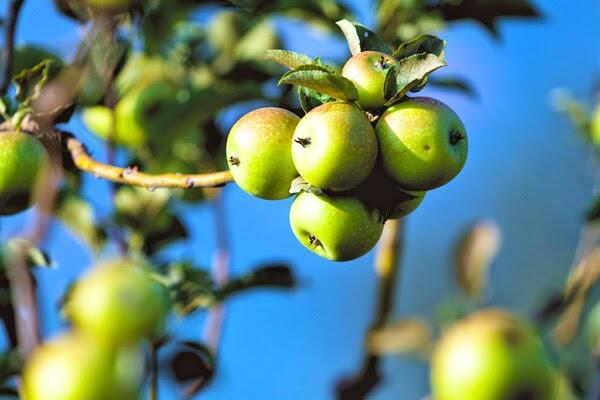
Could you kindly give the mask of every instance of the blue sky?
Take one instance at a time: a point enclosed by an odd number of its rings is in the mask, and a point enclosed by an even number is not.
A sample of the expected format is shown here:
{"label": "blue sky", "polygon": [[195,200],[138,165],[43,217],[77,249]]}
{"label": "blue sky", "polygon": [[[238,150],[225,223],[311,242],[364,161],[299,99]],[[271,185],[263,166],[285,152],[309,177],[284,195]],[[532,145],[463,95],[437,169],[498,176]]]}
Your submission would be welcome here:
{"label": "blue sky", "polygon": [[[439,34],[448,42],[446,55],[449,66],[439,75],[465,75],[479,93],[479,99],[428,89],[424,93],[449,103],[463,119],[469,133],[470,151],[466,169],[450,184],[429,194],[420,208],[409,217],[404,263],[394,310],[395,318],[410,315],[433,316],[439,304],[458,292],[452,281],[451,247],[455,236],[469,223],[479,218],[493,219],[500,225],[504,238],[502,251],[493,269],[489,303],[527,312],[561,284],[574,253],[584,212],[592,198],[593,160],[579,141],[568,121],[550,108],[549,93],[555,87],[569,87],[575,94],[592,101],[592,83],[600,76],[599,1],[558,2],[534,1],[545,17],[537,22],[506,20],[500,24],[501,41],[497,41],[473,22],[454,24]],[[289,200],[268,203],[248,196],[231,184],[225,190],[228,222],[234,227],[231,231],[233,273],[242,273],[263,261],[282,260],[292,263],[302,283],[294,293],[253,292],[229,301],[216,381],[205,391],[204,399],[330,399],[334,383],[341,375],[355,370],[360,360],[362,340],[374,307],[375,285],[371,254],[349,263],[331,263],[307,252],[294,238],[288,223]],[[56,311],[58,293],[91,262],[90,255],[75,238],[55,223],[46,246],[58,263],[59,270],[39,272],[44,328],[49,335],[61,326]],[[68,56],[82,34],[79,27],[56,14],[49,0],[27,0],[18,33],[18,44],[37,43]],[[427,366],[420,362],[390,357],[385,362],[385,380],[373,394],[372,399],[420,400],[427,392]],[[182,208],[193,239],[187,244],[174,247],[173,253],[194,258],[200,264],[209,265],[214,242],[212,217],[206,205]],[[297,25],[280,24],[289,49],[340,61],[348,54],[344,43],[316,34],[310,36]],[[97,204],[107,203],[104,186],[89,178],[84,193]],[[0,232],[3,239],[19,231],[29,213],[4,220]],[[179,332],[192,339],[202,333],[202,315],[179,327]],[[93,147],[98,145],[76,118],[68,127]],[[364,22],[371,23],[370,2],[354,1]],[[162,398],[174,398],[173,388],[165,385]]]}

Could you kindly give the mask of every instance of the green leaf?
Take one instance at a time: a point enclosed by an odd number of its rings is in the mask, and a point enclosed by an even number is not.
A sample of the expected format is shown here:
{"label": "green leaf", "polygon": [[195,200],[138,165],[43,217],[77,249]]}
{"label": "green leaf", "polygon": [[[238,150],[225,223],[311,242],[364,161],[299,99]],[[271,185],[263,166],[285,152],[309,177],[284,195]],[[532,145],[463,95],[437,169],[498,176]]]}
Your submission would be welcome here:
{"label": "green leaf", "polygon": [[204,269],[195,268],[191,263],[178,263],[170,264],[167,268],[166,275],[157,278],[169,288],[173,298],[174,310],[181,315],[187,315],[196,310],[208,308],[216,304],[218,301],[215,291],[215,285],[208,271]]}
{"label": "green leaf", "polygon": [[305,87],[298,87],[298,92],[299,100],[302,110],[307,114],[310,110],[328,102],[335,101],[335,99],[329,96],[320,93],[312,89]]}
{"label": "green leaf", "polygon": [[501,234],[499,228],[495,223],[487,221],[482,221],[474,224],[467,229],[460,237],[457,242],[454,253],[454,269],[456,281],[460,287],[470,298],[477,299],[481,297],[485,292],[487,284],[487,277],[488,271],[500,248],[501,242]]}
{"label": "green leaf", "polygon": [[360,24],[351,22],[345,19],[343,19],[335,23],[339,26],[347,40],[350,51],[354,55],[364,51],[378,51],[387,54],[392,54],[390,47],[379,37],[372,31]]}
{"label": "green leaf", "polygon": [[194,390],[188,394],[192,395],[200,391],[204,386],[213,377],[215,369],[215,357],[207,346],[199,342],[191,341],[182,341],[177,343],[177,349],[175,354],[171,359],[169,363],[171,372],[173,376],[178,382],[183,383],[194,381],[190,387]]}
{"label": "green leaf", "polygon": [[355,101],[358,97],[358,93],[353,83],[349,80],[324,66],[314,65],[304,65],[289,71],[281,77],[278,84],[291,84],[306,87],[314,90],[318,92],[340,100]]}
{"label": "green leaf", "polygon": [[36,99],[39,95],[43,86],[47,82],[51,61],[49,60],[45,60],[33,68],[22,70],[19,74],[15,76],[13,80],[16,86],[16,98],[19,104],[27,106],[32,100]]}
{"label": "green leaf", "polygon": [[399,60],[418,54],[424,53],[433,54],[444,60],[444,50],[446,42],[436,36],[427,34],[423,34],[408,42],[402,43],[392,56]]}
{"label": "green leaf", "polygon": [[302,192],[302,191],[318,195],[322,194],[322,189],[311,186],[303,177],[299,176],[292,181],[291,186],[289,192],[295,194]]}
{"label": "green leaf", "polygon": [[314,63],[312,59],[306,55],[290,51],[278,49],[272,49],[266,51],[265,57],[269,60],[273,61],[286,67],[290,69],[295,69],[301,66]]}
{"label": "green leaf", "polygon": [[586,220],[589,222],[594,222],[600,219],[600,196],[599,196],[594,199],[594,200],[592,205],[586,214]]}
{"label": "green leaf", "polygon": [[414,55],[408,57],[391,66],[387,73],[384,85],[384,96],[386,100],[385,106],[390,106],[401,100],[404,95],[414,88],[422,85],[429,74],[438,69],[447,65],[444,60],[433,54],[423,53]]}
{"label": "green leaf", "polygon": [[265,265],[258,267],[251,273],[231,280],[223,287],[217,290],[217,295],[221,301],[233,294],[249,289],[269,287],[269,288],[292,289],[297,285],[291,269],[288,265],[276,263]]}
{"label": "green leaf", "polygon": [[91,204],[74,194],[63,194],[57,203],[57,207],[55,213],[56,217],[71,231],[96,253],[102,250],[106,243],[107,235],[103,227],[97,222],[94,210]]}
{"label": "green leaf", "polygon": [[369,353],[378,355],[397,354],[407,354],[423,358],[427,358],[433,346],[432,333],[430,328],[426,322],[418,318],[405,319],[371,332],[367,337],[366,344]]}

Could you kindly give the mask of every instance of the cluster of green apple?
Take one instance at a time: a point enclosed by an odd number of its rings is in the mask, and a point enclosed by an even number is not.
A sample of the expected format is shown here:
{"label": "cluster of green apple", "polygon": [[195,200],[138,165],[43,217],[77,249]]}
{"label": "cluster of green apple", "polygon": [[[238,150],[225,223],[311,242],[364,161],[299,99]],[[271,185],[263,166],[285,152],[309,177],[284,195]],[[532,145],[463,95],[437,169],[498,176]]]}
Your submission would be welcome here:
{"label": "cluster of green apple", "polygon": [[339,101],[327,102],[311,110],[302,118],[282,108],[262,108],[244,115],[231,127],[226,146],[227,160],[235,182],[249,194],[265,199],[283,199],[302,188],[291,206],[290,221],[295,235],[303,245],[320,256],[337,261],[351,260],[368,252],[378,242],[385,220],[404,217],[418,207],[427,191],[442,186],[454,178],[462,169],[467,157],[468,143],[465,127],[455,112],[442,102],[426,97],[407,98],[385,109],[384,84],[387,72],[394,61],[389,55],[374,51],[363,51],[349,58],[341,74],[353,83],[359,93],[357,102]]}
{"label": "cluster of green apple", "polygon": [[28,400],[72,400],[137,399],[144,375],[144,354],[141,345],[146,341],[156,339],[161,333],[171,303],[166,288],[152,278],[147,270],[131,260],[114,260],[96,266],[76,284],[68,296],[64,311],[73,325],[73,330],[43,344],[38,348],[27,362],[22,376],[24,397]]}
{"label": "cluster of green apple", "polygon": [[560,377],[553,364],[538,335],[529,323],[516,315],[500,309],[487,309],[475,313],[458,322],[445,331],[433,352],[431,367],[431,381],[432,397],[436,400],[500,400],[517,399],[540,400],[554,400],[567,398],[560,396]]}

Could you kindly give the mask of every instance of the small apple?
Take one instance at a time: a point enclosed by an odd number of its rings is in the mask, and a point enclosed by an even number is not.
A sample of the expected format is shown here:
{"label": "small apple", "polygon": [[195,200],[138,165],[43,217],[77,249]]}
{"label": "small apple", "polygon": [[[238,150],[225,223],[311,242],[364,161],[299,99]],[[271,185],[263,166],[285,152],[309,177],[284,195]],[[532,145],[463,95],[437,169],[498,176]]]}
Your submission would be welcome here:
{"label": "small apple", "polygon": [[395,105],[386,110],[377,123],[376,130],[379,141],[381,158],[385,170],[397,183],[399,187],[411,191],[421,191],[433,189],[443,185],[450,181],[461,171],[467,158],[468,142],[465,127],[455,112],[442,102],[427,97],[415,97]]}
{"label": "small apple", "polygon": [[600,146],[600,103],[596,108],[593,114],[591,124],[591,131],[592,137],[597,146]]}
{"label": "small apple", "polygon": [[65,307],[65,312],[76,328],[87,334],[101,344],[116,345],[134,343],[144,338],[152,338],[159,335],[168,313],[170,302],[165,288],[151,277],[148,272],[129,260],[116,260],[103,263],[91,269],[74,287],[67,300]]}
{"label": "small apple", "polygon": [[[125,354],[121,354],[121,350],[109,349],[97,346],[86,337],[76,333],[67,333],[43,344],[35,351],[25,365],[22,377],[22,392],[25,400],[99,400],[112,399],[133,400],[138,398],[142,375],[139,369],[144,367],[140,362],[144,360],[139,350],[135,350],[135,357],[137,361],[134,365],[131,350],[127,350]],[[122,370],[128,368],[127,374]],[[134,373],[133,368],[138,368]]]}
{"label": "small apple", "polygon": [[369,208],[377,209],[385,220],[402,218],[416,210],[423,200],[426,194],[426,191],[406,191],[399,188],[392,178],[391,179],[383,169],[381,165],[377,164],[374,168],[370,176],[361,184],[355,189],[356,196]]}
{"label": "small apple", "polygon": [[500,400],[517,399],[540,400],[554,400],[556,392],[556,372],[548,356],[540,339],[534,330],[526,321],[506,311],[497,309],[487,309],[475,313],[454,324],[445,332],[434,350],[431,363],[431,376],[432,396],[437,400]]}
{"label": "small apple", "polygon": [[369,251],[377,242],[383,230],[383,224],[379,211],[366,208],[356,197],[345,195],[321,195],[305,192],[301,192],[293,201],[290,211],[290,223],[293,231],[298,240],[307,248],[322,257],[335,261],[347,261],[360,257]]}
{"label": "small apple", "polygon": [[397,61],[392,57],[384,53],[376,51],[365,51],[354,55],[347,61],[342,70],[342,75],[353,82],[358,92],[359,97],[357,102],[362,107],[370,109],[374,109],[383,107],[385,102],[384,95],[384,84],[387,72]]}
{"label": "small apple", "polygon": [[34,200],[36,189],[46,175],[49,164],[49,155],[39,140],[32,135],[27,133],[11,131],[0,131],[0,215],[8,215],[17,213],[28,208]]}
{"label": "small apple", "polygon": [[274,200],[286,198],[290,196],[289,190],[292,182],[298,175],[292,159],[291,143],[295,128],[300,120],[298,116],[284,109],[272,107],[267,107],[250,112],[239,119],[231,129],[227,138],[226,149],[227,162],[237,185],[249,194],[262,198]]}
{"label": "small apple", "polygon": [[370,173],[376,161],[378,150],[377,140],[371,124],[363,112],[354,104],[347,102],[334,102],[324,104],[313,109],[301,119],[294,133],[292,148],[293,161],[300,175],[312,186],[333,191],[344,191],[354,188],[364,180]]}

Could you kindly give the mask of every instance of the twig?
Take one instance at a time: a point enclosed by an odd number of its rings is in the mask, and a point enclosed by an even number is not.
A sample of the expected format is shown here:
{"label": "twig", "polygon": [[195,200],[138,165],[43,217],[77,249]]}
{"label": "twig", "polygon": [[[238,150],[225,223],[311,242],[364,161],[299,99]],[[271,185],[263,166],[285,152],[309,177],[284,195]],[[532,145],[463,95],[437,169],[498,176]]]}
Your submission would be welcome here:
{"label": "twig", "polygon": [[76,167],[85,172],[92,174],[97,177],[109,180],[114,182],[149,188],[180,188],[219,187],[233,181],[233,179],[230,171],[223,171],[211,173],[190,175],[177,173],[158,174],[154,175],[141,172],[135,167],[123,168],[99,162],[92,158],[83,144],[73,137],[67,139],[66,145],[69,152]]}
{"label": "twig", "polygon": [[[375,265],[378,276],[378,298],[374,317],[370,331],[383,327],[389,316],[392,306],[396,279],[400,266],[400,260],[403,250],[402,246],[403,238],[403,220],[390,220],[385,225],[376,256]],[[364,399],[369,392],[376,386],[381,379],[380,362],[379,356],[371,354],[366,354],[363,359],[360,372],[355,376],[344,378],[337,383],[336,394],[338,400],[357,400]]]}
{"label": "twig", "polygon": [[158,351],[159,347],[156,343],[151,343],[150,346],[150,378],[149,376],[150,383],[149,400],[157,400],[158,398]]}
{"label": "twig", "polygon": [[2,79],[0,83],[0,96],[6,93],[10,84],[12,76],[12,67],[14,55],[14,42],[17,23],[18,19],[24,0],[11,0],[9,7],[5,35],[3,56],[4,66],[2,74]]}

